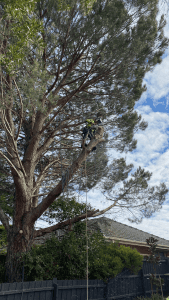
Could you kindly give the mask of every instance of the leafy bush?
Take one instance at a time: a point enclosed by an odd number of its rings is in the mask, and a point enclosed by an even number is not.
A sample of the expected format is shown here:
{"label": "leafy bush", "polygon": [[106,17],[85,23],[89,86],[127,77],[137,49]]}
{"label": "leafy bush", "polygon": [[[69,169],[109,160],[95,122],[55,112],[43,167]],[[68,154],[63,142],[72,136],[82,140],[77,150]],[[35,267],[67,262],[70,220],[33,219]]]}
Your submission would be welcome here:
{"label": "leafy bush", "polygon": [[142,268],[143,262],[143,258],[136,249],[131,249],[130,247],[126,247],[122,245],[118,248],[118,242],[114,244],[111,243],[106,245],[108,246],[104,247],[100,247],[100,250],[97,256],[92,259],[90,259],[90,275],[91,279],[97,278],[98,279],[102,279],[108,277],[113,278],[117,276],[124,268],[127,268],[136,275],[141,268]]}
{"label": "leafy bush", "polygon": [[[29,253],[23,255],[24,263],[24,281],[45,280],[52,280],[55,276],[58,280],[75,279],[86,279],[86,245],[85,222],[80,222],[75,224],[73,231],[67,233],[60,242],[52,233],[51,239],[46,240],[45,244],[40,246],[34,245]],[[95,232],[88,236],[88,266],[89,272],[88,279],[102,279],[106,282],[108,277],[113,278],[122,271],[125,266],[132,271],[138,271],[142,266],[142,257],[137,250],[133,250],[129,247],[122,246],[118,247],[118,241],[114,244],[106,242],[100,232]]]}
{"label": "leafy bush", "polygon": [[[0,248],[5,246],[7,243],[7,236],[5,228],[3,225],[0,225]],[[1,250],[1,254],[7,252],[5,250]],[[12,225],[8,225],[11,227],[12,227]]]}

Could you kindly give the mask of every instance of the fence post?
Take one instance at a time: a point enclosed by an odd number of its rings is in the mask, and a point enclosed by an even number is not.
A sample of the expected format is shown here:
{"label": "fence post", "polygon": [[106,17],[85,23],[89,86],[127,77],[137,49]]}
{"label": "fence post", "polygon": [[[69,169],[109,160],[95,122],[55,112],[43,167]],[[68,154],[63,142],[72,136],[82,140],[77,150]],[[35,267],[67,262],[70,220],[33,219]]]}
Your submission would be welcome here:
{"label": "fence post", "polygon": [[[167,275],[169,275],[169,259],[167,256],[165,260],[166,260],[167,269],[166,267],[167,271],[167,273],[165,274],[164,275],[168,274]],[[169,280],[168,276],[167,276],[166,281],[167,282],[166,287],[167,291],[169,291]]]}
{"label": "fence post", "polygon": [[105,283],[104,296],[105,300],[108,300],[108,288],[109,278],[107,278],[107,282]]}
{"label": "fence post", "polygon": [[58,300],[58,289],[57,278],[53,278],[53,283],[54,291],[53,296],[53,300]]}
{"label": "fence post", "polygon": [[145,287],[144,280],[144,276],[143,269],[142,267],[141,272],[142,286],[143,292],[143,296],[146,297]]}

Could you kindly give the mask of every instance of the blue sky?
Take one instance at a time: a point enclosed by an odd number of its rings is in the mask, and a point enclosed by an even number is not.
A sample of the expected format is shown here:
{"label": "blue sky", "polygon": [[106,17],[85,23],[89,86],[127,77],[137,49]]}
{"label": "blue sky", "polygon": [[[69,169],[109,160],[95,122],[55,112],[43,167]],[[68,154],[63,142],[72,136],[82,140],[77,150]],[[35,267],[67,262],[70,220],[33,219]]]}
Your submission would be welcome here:
{"label": "blue sky", "polygon": [[[135,172],[139,166],[147,171],[152,172],[152,177],[148,183],[150,187],[158,185],[163,182],[166,184],[167,188],[169,188],[169,154],[168,145],[169,139],[168,135],[169,131],[169,49],[167,49],[162,58],[162,63],[157,65],[152,72],[146,73],[142,85],[146,84],[147,88],[147,91],[143,93],[140,99],[135,105],[135,109],[139,116],[141,113],[142,119],[148,122],[148,126],[145,131],[139,131],[133,136],[137,141],[137,148],[132,152],[124,153],[120,153],[115,150],[110,149],[108,152],[110,159],[124,157],[126,160],[127,165],[132,163],[134,166],[131,173]],[[129,211],[121,210],[114,208],[104,215],[109,218],[127,225],[169,240],[169,232],[168,228],[169,220],[169,192],[160,211],[155,213],[149,218],[143,218],[142,223],[138,224],[129,222],[127,219],[128,217],[132,218],[132,213],[130,216]],[[112,202],[105,199],[98,187],[97,187],[88,193],[88,202],[97,209],[102,210],[112,204]],[[164,12],[168,18],[167,5],[159,6],[159,12],[157,17],[158,25],[161,16]],[[35,228],[44,228],[50,226],[47,222],[37,220]],[[164,30],[164,35],[169,39],[169,23],[168,20]],[[80,201],[86,202],[86,196],[85,195],[80,197]],[[136,216],[138,211],[134,211]],[[129,174],[129,179],[132,177]],[[123,186],[121,182],[121,187]]]}

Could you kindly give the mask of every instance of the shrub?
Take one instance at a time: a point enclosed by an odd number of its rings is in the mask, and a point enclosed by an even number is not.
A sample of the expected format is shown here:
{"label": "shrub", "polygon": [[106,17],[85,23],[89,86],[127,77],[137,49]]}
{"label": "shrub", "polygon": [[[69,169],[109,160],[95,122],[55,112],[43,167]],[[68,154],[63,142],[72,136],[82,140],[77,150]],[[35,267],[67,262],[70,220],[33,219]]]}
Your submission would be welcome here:
{"label": "shrub", "polygon": [[[24,281],[45,280],[52,280],[55,276],[58,280],[75,279],[86,279],[86,245],[85,222],[80,222],[75,224],[73,231],[66,233],[62,240],[60,241],[55,237],[53,233],[51,239],[46,240],[45,244],[40,246],[33,246],[31,251],[23,256],[24,264]],[[95,232],[88,236],[88,264],[89,274],[88,279],[102,279],[106,282],[107,278],[110,277],[114,278],[118,274],[126,267],[133,271],[137,272],[142,266],[142,257],[137,250],[133,250],[129,247],[122,246],[118,247],[118,241],[114,244],[106,242],[100,232]]]}

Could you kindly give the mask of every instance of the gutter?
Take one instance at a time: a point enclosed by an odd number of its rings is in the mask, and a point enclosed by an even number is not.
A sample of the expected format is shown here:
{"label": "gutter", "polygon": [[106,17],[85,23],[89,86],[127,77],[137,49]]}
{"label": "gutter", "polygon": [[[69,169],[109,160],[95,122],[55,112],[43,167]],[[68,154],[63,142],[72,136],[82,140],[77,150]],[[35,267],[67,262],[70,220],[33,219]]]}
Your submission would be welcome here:
{"label": "gutter", "polygon": [[[149,248],[149,247],[146,242],[141,242],[139,241],[126,239],[122,238],[115,237],[105,236],[104,234],[104,238],[107,240],[109,240],[113,242],[113,243],[118,240],[119,240],[119,243],[125,243],[129,245],[138,246],[145,246]],[[169,252],[169,245],[165,245],[157,244],[157,245],[156,249],[161,250],[165,250],[165,252]]]}

